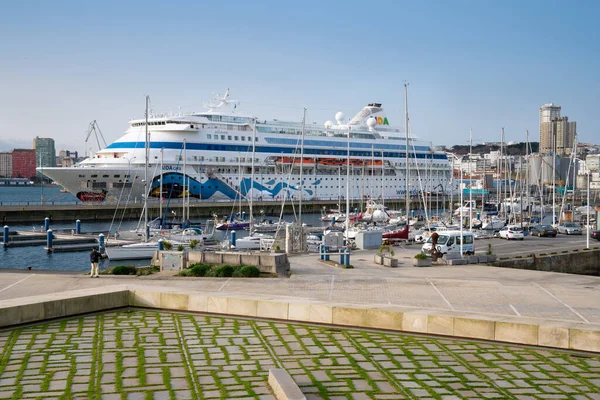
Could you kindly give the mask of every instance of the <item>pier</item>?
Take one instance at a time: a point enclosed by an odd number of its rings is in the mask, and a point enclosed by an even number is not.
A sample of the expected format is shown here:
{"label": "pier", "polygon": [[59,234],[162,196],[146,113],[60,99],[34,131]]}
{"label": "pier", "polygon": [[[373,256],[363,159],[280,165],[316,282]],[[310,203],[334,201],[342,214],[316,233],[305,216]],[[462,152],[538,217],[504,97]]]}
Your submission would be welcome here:
{"label": "pier", "polygon": [[[54,222],[71,222],[78,219],[85,222],[96,221],[110,221],[117,215],[121,218],[123,211],[128,219],[139,219],[143,213],[143,203],[131,203],[126,206],[109,203],[45,204],[9,204],[0,206],[0,220],[2,225],[29,224],[36,224],[48,217]],[[214,215],[228,215],[239,211],[240,207],[231,200],[216,201],[202,200],[190,201],[189,214],[191,220],[210,218]],[[330,200],[303,200],[302,207],[304,213],[319,213],[324,209],[337,208],[341,202],[341,208],[345,210],[345,200],[332,199]],[[279,215],[282,205],[282,200],[254,200],[253,205],[255,217],[259,217],[262,211],[266,215]],[[287,200],[283,206],[285,214],[290,214],[299,209],[299,200]],[[150,219],[158,218],[160,214],[160,204],[156,201],[151,201],[148,206]],[[385,199],[385,205],[391,209],[404,209],[404,199]],[[169,207],[169,212],[173,211],[178,216],[182,215],[183,206],[181,200],[171,201]],[[366,201],[352,200],[349,208],[361,210],[361,203],[366,205]],[[249,206],[247,202],[242,202],[241,211],[249,212]],[[443,202],[441,197],[437,207],[443,208]],[[410,200],[414,204],[419,204],[417,198]],[[163,214],[166,207],[166,201],[163,205]]]}

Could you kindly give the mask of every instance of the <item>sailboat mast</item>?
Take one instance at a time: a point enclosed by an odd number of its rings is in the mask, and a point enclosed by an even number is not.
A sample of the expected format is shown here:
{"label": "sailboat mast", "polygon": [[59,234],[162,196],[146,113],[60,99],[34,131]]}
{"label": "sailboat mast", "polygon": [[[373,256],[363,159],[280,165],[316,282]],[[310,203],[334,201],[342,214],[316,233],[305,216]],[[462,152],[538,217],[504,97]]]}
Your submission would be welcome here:
{"label": "sailboat mast", "polygon": [[385,194],[384,196],[385,185],[384,180],[385,182],[385,174],[384,157],[384,153],[382,149],[381,154],[381,161],[382,165],[381,172],[382,176],[381,183],[382,206],[385,206]]}
{"label": "sailboat mast", "polygon": [[407,89],[408,84],[406,83],[404,84],[405,104],[405,128],[406,132],[405,165],[405,187],[405,195],[406,217],[407,225],[408,223],[409,216],[410,210],[410,205],[409,182],[409,173],[410,169],[409,162],[409,140],[408,117]]}
{"label": "sailboat mast", "polygon": [[473,186],[472,177],[472,128],[470,128],[470,136],[469,140],[470,144],[469,151],[469,231],[473,232],[472,231],[473,221],[472,222],[473,212],[473,205],[472,190]]}
{"label": "sailboat mast", "polygon": [[350,126],[348,126],[347,139],[347,166],[346,189],[346,212],[345,225],[346,245],[348,245],[349,232],[350,212],[350,201],[349,197],[350,193],[350,152]]}
{"label": "sailboat mast", "polygon": [[300,170],[299,179],[300,177],[300,183],[299,206],[299,221],[300,227],[302,224],[302,205],[304,186],[303,182],[304,150],[305,127],[306,111],[306,107],[304,107],[303,112],[302,128],[301,147]]}
{"label": "sailboat mast", "polygon": [[147,94],[146,99],[145,122],[145,163],[144,196],[144,206],[145,235],[144,237],[147,242],[149,238],[149,230],[148,207],[148,175],[149,153],[150,140],[148,128],[149,106],[149,97]]}
{"label": "sailboat mast", "polygon": [[249,203],[249,215],[250,213],[249,230],[250,234],[252,234],[253,226],[253,191],[255,175],[255,166],[254,168],[255,161],[256,139],[256,116],[253,121],[253,132],[252,149],[251,172],[250,196]]}
{"label": "sailboat mast", "polygon": [[163,193],[163,176],[164,152],[164,148],[161,148],[160,172],[160,186],[159,191],[160,189],[159,200],[159,210],[160,221],[161,219],[160,227],[162,228],[163,213],[162,209]]}
{"label": "sailboat mast", "polygon": [[187,157],[186,138],[184,138],[183,141],[183,159],[184,157],[183,164],[183,197],[182,218],[182,224],[185,224],[186,220],[186,189],[187,185],[186,166]]}

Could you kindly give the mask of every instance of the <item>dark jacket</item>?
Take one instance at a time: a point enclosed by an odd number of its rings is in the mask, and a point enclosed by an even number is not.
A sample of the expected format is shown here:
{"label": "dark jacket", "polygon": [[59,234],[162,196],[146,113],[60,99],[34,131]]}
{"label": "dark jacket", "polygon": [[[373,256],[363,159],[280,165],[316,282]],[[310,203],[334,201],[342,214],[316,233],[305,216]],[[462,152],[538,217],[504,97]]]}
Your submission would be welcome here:
{"label": "dark jacket", "polygon": [[101,254],[96,250],[94,248],[90,254],[90,261],[93,263],[98,263],[101,257]]}

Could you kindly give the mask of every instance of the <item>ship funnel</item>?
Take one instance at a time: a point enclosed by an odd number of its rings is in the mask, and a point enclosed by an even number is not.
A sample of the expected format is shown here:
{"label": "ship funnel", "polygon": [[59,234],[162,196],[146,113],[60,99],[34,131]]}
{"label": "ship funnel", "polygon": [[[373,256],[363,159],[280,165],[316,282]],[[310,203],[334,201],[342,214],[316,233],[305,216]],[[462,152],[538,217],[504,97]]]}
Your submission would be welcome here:
{"label": "ship funnel", "polygon": [[349,125],[359,125],[368,126],[367,122],[371,117],[374,118],[378,125],[389,125],[389,122],[385,114],[381,103],[370,103],[365,107],[358,113],[349,121]]}

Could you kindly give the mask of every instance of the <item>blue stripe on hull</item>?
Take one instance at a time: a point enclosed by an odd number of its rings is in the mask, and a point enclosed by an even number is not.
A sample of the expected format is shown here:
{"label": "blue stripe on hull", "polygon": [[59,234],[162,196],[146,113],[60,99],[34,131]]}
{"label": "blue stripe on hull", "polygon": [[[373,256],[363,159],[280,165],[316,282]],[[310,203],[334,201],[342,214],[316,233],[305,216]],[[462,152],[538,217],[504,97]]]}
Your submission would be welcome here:
{"label": "blue stripe on hull", "polygon": [[[251,152],[253,147],[246,145],[229,145],[221,144],[189,143],[186,144],[186,150],[192,150],[213,151],[220,152],[224,151],[233,152]],[[325,157],[330,156],[339,156],[343,157],[347,155],[347,150],[325,149],[316,149],[304,148],[305,155],[321,156]],[[290,147],[264,146],[256,146],[255,151],[259,153],[272,153],[277,155],[284,154],[297,154],[296,148]],[[106,147],[106,149],[142,149],[146,146],[144,142],[115,142]],[[183,150],[183,142],[150,142],[150,148],[155,149],[172,149]],[[447,160],[446,154],[417,153],[416,157],[420,159],[428,159]],[[357,157],[372,157],[372,151],[362,151],[350,150],[350,156]],[[383,156],[387,158],[405,158],[405,152],[392,152],[384,151]],[[414,158],[415,154],[409,154],[409,157]],[[379,158],[382,153],[379,151]]]}

